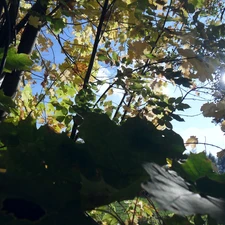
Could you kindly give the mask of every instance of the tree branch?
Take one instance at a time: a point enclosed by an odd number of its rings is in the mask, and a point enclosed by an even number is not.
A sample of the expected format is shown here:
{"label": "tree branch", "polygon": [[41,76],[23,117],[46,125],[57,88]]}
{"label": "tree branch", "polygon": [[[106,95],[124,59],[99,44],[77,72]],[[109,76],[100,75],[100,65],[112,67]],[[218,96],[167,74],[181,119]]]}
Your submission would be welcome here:
{"label": "tree branch", "polygon": [[[91,74],[92,69],[94,64],[95,57],[97,52],[98,45],[101,38],[103,23],[104,23],[106,12],[107,14],[109,0],[105,0],[104,5],[102,9],[102,11],[99,22],[97,29],[97,31],[93,47],[91,56],[88,67],[84,80],[83,87],[84,90],[87,89],[87,88]],[[74,140],[75,140],[77,124],[76,125],[75,119],[73,124],[72,131],[70,138]]]}
{"label": "tree branch", "polygon": [[84,79],[83,89],[86,89],[91,75],[91,73],[93,66],[95,58],[95,57],[97,50],[100,39],[100,38],[102,31],[103,24],[105,19],[105,15],[106,15],[108,8],[107,10],[108,4],[108,0],[105,0],[104,6],[103,6],[101,15],[98,27],[97,26],[97,31],[95,39],[91,56],[89,64],[86,75]]}
{"label": "tree branch", "polygon": [[[41,27],[37,28],[27,23],[27,24],[22,34],[20,42],[18,48],[18,53],[21,53],[30,54],[37,37],[37,35]],[[15,70],[10,73],[5,73],[5,76],[3,81],[0,87],[3,91],[5,95],[14,98],[16,94],[19,83],[21,79],[21,75],[22,71],[19,71]],[[48,1],[44,4],[42,4],[42,0],[39,0],[33,5],[32,10],[37,12],[42,15],[45,15],[47,8]],[[4,111],[0,111],[0,120],[3,120],[5,113]]]}
{"label": "tree branch", "polygon": [[118,106],[114,115],[113,119],[116,118],[117,114],[118,114],[119,110],[123,103],[126,96],[127,96],[127,92],[125,92]]}
{"label": "tree branch", "polygon": [[5,12],[4,11],[5,15],[5,19],[6,21],[3,27],[3,31],[6,31],[7,35],[8,38],[5,38],[4,41],[4,50],[3,57],[1,61],[0,68],[0,78],[1,80],[4,76],[3,71],[5,65],[7,54],[11,39],[11,24],[10,20],[9,13],[6,1],[4,0],[2,0],[3,7]]}

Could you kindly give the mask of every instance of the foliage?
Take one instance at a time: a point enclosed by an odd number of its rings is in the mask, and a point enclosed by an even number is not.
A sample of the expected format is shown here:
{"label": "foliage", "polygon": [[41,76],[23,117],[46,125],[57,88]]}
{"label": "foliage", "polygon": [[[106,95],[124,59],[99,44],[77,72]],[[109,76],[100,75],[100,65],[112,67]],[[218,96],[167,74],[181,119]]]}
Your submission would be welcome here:
{"label": "foliage", "polygon": [[[199,95],[204,86],[198,87],[200,82],[210,82],[210,88],[215,87],[215,79],[224,68],[224,3],[219,1],[197,1],[119,0],[91,1],[81,0],[39,0],[33,1],[17,0],[13,1],[3,0],[0,4],[0,117],[1,121],[0,128],[0,201],[2,205],[0,212],[0,223],[5,224],[38,224],[97,224],[92,219],[84,214],[85,211],[96,209],[105,210],[111,202],[129,200],[126,212],[130,215],[119,222],[139,224],[142,218],[142,224],[150,223],[153,218],[157,218],[157,208],[148,208],[146,202],[132,215],[137,204],[130,200],[141,192],[140,183],[146,180],[147,176],[142,167],[143,162],[150,161],[162,165],[170,161],[173,169],[186,179],[194,183],[195,190],[212,196],[225,198],[223,193],[225,176],[214,173],[210,162],[203,153],[197,155],[191,154],[183,164],[177,162],[183,158],[184,145],[181,137],[172,130],[171,120],[185,121],[178,113],[191,107],[185,102],[187,96],[194,91]],[[223,123],[223,97],[202,105],[203,115],[213,117],[219,122]],[[190,223],[201,224],[201,219],[181,218],[175,215],[166,215],[165,224],[186,224]],[[187,93],[175,98],[167,95],[163,92],[168,84],[176,86],[183,90]],[[101,223],[110,224],[116,223],[115,218],[106,213],[100,216],[95,211],[93,218],[101,217]],[[115,213],[120,205],[114,203]],[[32,208],[35,214],[27,210]]]}
{"label": "foliage", "polygon": [[224,173],[225,171],[225,157],[220,157],[222,158],[218,158],[218,163],[217,161],[218,168],[220,173]]}

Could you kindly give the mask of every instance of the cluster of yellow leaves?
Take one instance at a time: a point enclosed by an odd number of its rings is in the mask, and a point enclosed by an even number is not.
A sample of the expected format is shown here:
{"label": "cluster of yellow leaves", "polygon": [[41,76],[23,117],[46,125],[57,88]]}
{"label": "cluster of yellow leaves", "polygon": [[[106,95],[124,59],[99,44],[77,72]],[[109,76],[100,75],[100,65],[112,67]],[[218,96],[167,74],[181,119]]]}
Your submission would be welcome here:
{"label": "cluster of yellow leaves", "polygon": [[30,83],[27,83],[23,88],[20,93],[21,97],[16,99],[16,103],[18,107],[18,118],[15,120],[22,120],[26,119],[29,114],[33,117],[36,118],[37,118],[41,116],[43,112],[42,104],[39,104],[37,108],[38,99],[38,95],[33,95],[32,91],[32,87]]}
{"label": "cluster of yellow leaves", "polygon": [[[206,103],[202,105],[201,110],[204,116],[207,117],[212,117],[218,119],[225,118],[225,101],[223,100],[217,103],[212,102],[210,103]],[[224,120],[221,124],[221,129],[224,133],[225,131],[225,122]]]}
{"label": "cluster of yellow leaves", "polygon": [[144,42],[139,40],[140,41],[136,41],[129,43],[128,48],[128,54],[131,59],[146,59],[146,56],[144,54],[145,51],[150,51],[151,47],[148,43]]}
{"label": "cluster of yellow leaves", "polygon": [[37,40],[37,44],[38,46],[40,51],[42,52],[46,51],[46,52],[50,51],[48,49],[53,46],[53,43],[51,39],[46,37],[47,36],[42,35],[44,34],[39,33]]}
{"label": "cluster of yellow leaves", "polygon": [[[186,62],[187,62],[191,64],[193,67],[195,71],[195,73],[191,73],[190,77],[197,78],[202,82],[204,82],[207,80],[213,80],[213,78],[212,74],[215,72],[216,68],[219,64],[219,63],[214,60],[212,62],[212,59],[204,57],[198,56],[193,50],[189,49],[183,49],[179,48],[178,51],[178,53],[184,57]],[[185,71],[191,67],[186,63],[182,65]],[[185,73],[188,74],[188,72]]]}
{"label": "cluster of yellow leaves", "polygon": [[206,104],[202,105],[201,110],[204,116],[207,117],[213,117],[218,119],[223,118],[224,118],[225,114],[225,101],[221,101],[217,103],[212,102],[210,103],[204,103]]}

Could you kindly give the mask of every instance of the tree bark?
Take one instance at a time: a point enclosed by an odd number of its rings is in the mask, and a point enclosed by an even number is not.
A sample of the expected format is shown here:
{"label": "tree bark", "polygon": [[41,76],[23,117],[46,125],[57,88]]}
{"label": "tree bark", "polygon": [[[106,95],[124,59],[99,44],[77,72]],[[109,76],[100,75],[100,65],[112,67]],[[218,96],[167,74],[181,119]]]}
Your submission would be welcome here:
{"label": "tree bark", "polygon": [[[18,53],[21,53],[30,54],[31,52],[41,27],[36,28],[28,23],[29,16],[25,16],[27,19],[23,33],[21,35],[21,39],[18,48]],[[0,89],[2,89],[5,95],[14,98],[16,94],[22,75],[22,71],[15,70],[10,73],[5,73],[1,76],[3,77],[0,86],[1,84]],[[13,39],[13,38],[17,32],[15,23],[10,21],[13,25],[11,28],[7,27],[7,24],[5,23],[2,29],[0,40],[0,47],[4,46],[5,38],[2,37],[7,37],[8,28],[9,29],[11,29],[11,37],[10,43],[12,43]],[[47,6],[48,2],[43,3],[43,0],[38,0],[33,6],[31,10],[31,12],[35,12],[42,16],[46,15]],[[18,12],[18,4],[11,4],[9,11],[11,15],[17,10]],[[0,120],[1,122],[4,118],[6,113],[4,111],[0,110]],[[10,16],[10,20],[15,21],[15,16],[11,16]]]}

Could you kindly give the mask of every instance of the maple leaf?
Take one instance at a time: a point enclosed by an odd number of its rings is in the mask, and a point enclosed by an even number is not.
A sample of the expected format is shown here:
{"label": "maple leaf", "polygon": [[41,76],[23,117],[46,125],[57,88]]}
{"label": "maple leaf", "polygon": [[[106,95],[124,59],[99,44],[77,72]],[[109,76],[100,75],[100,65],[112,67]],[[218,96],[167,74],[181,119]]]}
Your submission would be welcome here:
{"label": "maple leaf", "polygon": [[224,120],[221,124],[221,129],[224,133],[225,131],[225,122]]}
{"label": "maple leaf", "polygon": [[202,111],[204,116],[207,117],[215,117],[216,119],[220,119],[224,117],[225,115],[225,101],[220,101],[219,103],[215,103],[211,102],[212,103],[204,103],[206,104],[202,105],[201,110]]}
{"label": "maple leaf", "polygon": [[129,45],[129,49],[128,53],[130,57],[131,58],[135,58],[133,57],[140,58],[145,54],[143,53],[145,49],[146,51],[147,47],[148,49],[150,45],[145,42],[140,41],[136,41],[130,44]]}
{"label": "maple leaf", "polygon": [[198,145],[198,138],[195,136],[190,136],[185,143],[185,146],[190,146],[193,150],[196,146],[197,143]]}
{"label": "maple leaf", "polygon": [[201,82],[205,82],[207,80],[213,80],[212,74],[215,72],[216,66],[211,63],[209,63],[210,59],[208,58],[202,57],[198,55],[193,51],[190,49],[183,49],[179,48],[178,51],[178,53],[185,57],[188,62],[193,65],[194,69],[198,72],[195,74],[193,74],[193,77],[198,78]]}
{"label": "maple leaf", "polygon": [[207,103],[203,104],[200,110],[202,111],[204,116],[207,117],[213,117],[215,114],[216,108],[217,108],[215,103],[211,102],[212,103]]}
{"label": "maple leaf", "polygon": [[32,16],[32,14],[29,18],[28,23],[33,26],[33,27],[38,28],[40,24],[40,20],[39,17],[35,16]]}
{"label": "maple leaf", "polygon": [[225,149],[219,152],[217,152],[217,157],[219,158],[223,158],[221,157],[225,156]]}

